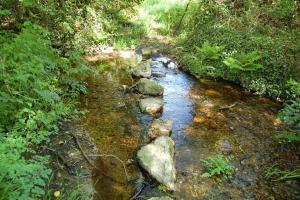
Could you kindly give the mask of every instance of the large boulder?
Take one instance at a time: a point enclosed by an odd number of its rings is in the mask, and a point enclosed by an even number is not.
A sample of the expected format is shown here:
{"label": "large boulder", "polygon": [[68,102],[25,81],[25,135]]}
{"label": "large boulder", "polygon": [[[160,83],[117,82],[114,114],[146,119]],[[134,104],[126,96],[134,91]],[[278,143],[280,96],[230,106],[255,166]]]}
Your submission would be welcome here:
{"label": "large boulder", "polygon": [[148,132],[148,136],[150,139],[154,139],[161,136],[170,136],[172,131],[173,122],[172,120],[156,119],[152,122],[152,123]]}
{"label": "large boulder", "polygon": [[142,62],[137,64],[134,66],[133,67],[132,74],[134,77],[145,78],[150,78],[151,76],[152,71],[151,69],[150,62],[148,61],[144,62]]}
{"label": "large boulder", "polygon": [[155,98],[149,97],[151,98],[140,99],[139,106],[142,112],[145,113],[152,115],[153,115],[162,111],[163,109],[163,100],[160,98]]}
{"label": "large boulder", "polygon": [[173,140],[169,137],[165,136],[161,136],[154,140],[154,142],[144,146],[138,151],[137,156],[140,166],[146,170],[149,174],[159,182],[163,184],[170,190],[175,191],[176,189],[175,185],[176,177],[175,161],[174,160],[175,144]]}
{"label": "large boulder", "polygon": [[137,86],[136,88],[139,93],[147,95],[155,96],[159,96],[163,94],[164,90],[164,89],[160,84],[153,80],[145,79],[147,78],[143,78],[138,81]]}

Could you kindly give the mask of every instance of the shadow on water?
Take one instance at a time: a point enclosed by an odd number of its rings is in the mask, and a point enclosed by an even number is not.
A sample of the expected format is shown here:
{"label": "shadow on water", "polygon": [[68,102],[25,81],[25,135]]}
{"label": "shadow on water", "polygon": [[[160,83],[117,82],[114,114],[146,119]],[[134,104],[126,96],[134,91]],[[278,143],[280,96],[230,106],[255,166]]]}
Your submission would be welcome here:
{"label": "shadow on water", "polygon": [[[172,137],[176,143],[177,191],[174,195],[179,199],[293,199],[293,195],[300,195],[292,188],[296,185],[278,184],[272,185],[262,177],[264,167],[273,163],[275,159],[281,159],[277,152],[277,147],[272,138],[273,133],[283,127],[276,115],[279,105],[265,98],[255,96],[249,93],[243,92],[239,87],[226,82],[215,81],[203,79],[197,80],[185,73],[167,68],[161,65],[152,66],[152,70],[167,73],[164,77],[155,78],[164,88],[164,106],[162,118],[172,119],[174,123]],[[119,88],[123,85],[132,85],[132,81],[126,70],[126,66],[135,62],[116,58],[95,64],[98,72],[90,76],[86,79],[90,92],[80,98],[80,106],[90,112],[81,120],[81,124],[95,141],[100,153],[116,155],[125,161],[133,158],[140,144],[140,137],[145,125],[149,125],[149,118],[141,114],[136,106],[137,98],[134,94],[124,94]],[[101,199],[129,199],[135,189],[133,185],[127,185],[122,165],[112,158],[100,157],[96,164],[106,176],[100,174],[95,179],[95,186]],[[220,153],[219,148],[225,141],[230,144],[234,158],[235,176],[231,182],[218,179],[202,178],[201,174],[205,171],[201,159]],[[140,172],[136,165],[128,165],[129,174],[132,179],[138,178]],[[294,159],[295,154],[291,151],[286,154],[286,159]]]}

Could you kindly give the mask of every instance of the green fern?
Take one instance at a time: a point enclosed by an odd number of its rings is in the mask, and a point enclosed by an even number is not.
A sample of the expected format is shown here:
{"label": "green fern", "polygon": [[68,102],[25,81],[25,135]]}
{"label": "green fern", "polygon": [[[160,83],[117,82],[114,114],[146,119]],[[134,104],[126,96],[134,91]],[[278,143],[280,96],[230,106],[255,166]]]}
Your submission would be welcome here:
{"label": "green fern", "polygon": [[225,46],[215,46],[211,45],[208,41],[205,41],[202,45],[202,47],[201,48],[197,47],[196,48],[199,55],[204,57],[204,59],[212,60],[216,60],[220,59],[221,56],[223,51],[225,48]]}
{"label": "green fern", "polygon": [[224,61],[222,62],[232,71],[254,71],[263,67],[261,64],[255,63],[261,58],[257,51],[253,51],[249,53],[244,53],[238,54],[233,57],[226,57]]}
{"label": "green fern", "polygon": [[209,157],[206,159],[202,160],[206,168],[207,172],[203,173],[202,176],[203,177],[222,176],[227,179],[231,179],[234,172],[234,170],[230,163],[230,162],[233,158],[233,156],[224,157],[223,155],[218,155],[213,157]]}

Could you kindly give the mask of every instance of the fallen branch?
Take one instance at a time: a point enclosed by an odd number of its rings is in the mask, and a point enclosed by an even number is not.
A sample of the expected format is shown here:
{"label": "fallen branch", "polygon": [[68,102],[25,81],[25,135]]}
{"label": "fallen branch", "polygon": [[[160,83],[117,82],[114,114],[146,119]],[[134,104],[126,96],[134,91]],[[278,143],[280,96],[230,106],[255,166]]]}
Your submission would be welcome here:
{"label": "fallen branch", "polygon": [[130,180],[130,178],[129,178],[125,163],[118,157],[112,154],[98,154],[94,155],[88,155],[91,157],[110,157],[114,158],[119,161],[122,165],[124,170],[127,181],[128,183]]}
{"label": "fallen branch", "polygon": [[133,91],[133,89],[137,86],[138,82],[137,82],[131,86],[125,89],[127,90],[124,90],[128,93]]}
{"label": "fallen branch", "polygon": [[[120,182],[115,180],[102,172],[99,168],[96,167],[88,157],[85,152],[84,152],[77,136],[73,134],[72,135],[75,140],[75,144],[76,143],[79,149],[86,160],[90,165],[104,176],[108,178],[112,181],[120,183]],[[124,168],[125,172],[127,181],[127,184],[129,180],[126,168]],[[119,159],[117,156],[112,155],[110,155],[115,157],[117,158],[122,162],[123,166],[123,167],[125,166],[123,161]]]}
{"label": "fallen branch", "polygon": [[219,111],[227,110],[232,108],[236,106],[238,103],[236,102],[230,105],[225,106],[221,106],[219,107]]}
{"label": "fallen branch", "polygon": [[91,160],[90,162],[90,160],[83,150],[78,138],[76,135],[72,134],[72,135],[75,140],[75,142],[77,145],[82,154],[87,161],[92,167],[97,169],[97,168],[92,162]]}

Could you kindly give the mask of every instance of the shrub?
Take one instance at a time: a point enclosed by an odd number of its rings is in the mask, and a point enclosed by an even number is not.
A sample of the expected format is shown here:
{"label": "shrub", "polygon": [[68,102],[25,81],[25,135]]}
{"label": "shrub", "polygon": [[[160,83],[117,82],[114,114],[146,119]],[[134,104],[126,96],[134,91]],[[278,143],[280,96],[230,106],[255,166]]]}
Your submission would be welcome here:
{"label": "shrub", "polygon": [[0,188],[1,198],[8,199],[37,199],[44,195],[44,188],[51,171],[46,167],[48,158],[39,155],[38,148],[38,144],[49,139],[47,137],[57,131],[57,122],[62,119],[69,117],[77,112],[74,106],[74,98],[80,93],[85,92],[85,87],[74,77],[80,73],[85,73],[87,69],[80,60],[78,56],[73,53],[68,54],[68,57],[61,57],[58,50],[52,48],[49,38],[49,32],[39,26],[26,22],[21,32],[17,36],[16,34],[0,36],[0,40],[5,42],[0,44],[0,110]]}

